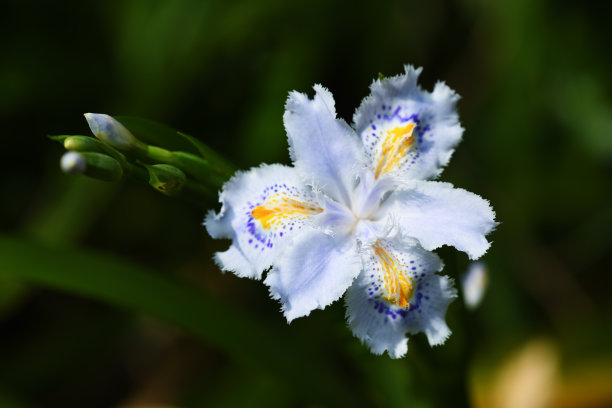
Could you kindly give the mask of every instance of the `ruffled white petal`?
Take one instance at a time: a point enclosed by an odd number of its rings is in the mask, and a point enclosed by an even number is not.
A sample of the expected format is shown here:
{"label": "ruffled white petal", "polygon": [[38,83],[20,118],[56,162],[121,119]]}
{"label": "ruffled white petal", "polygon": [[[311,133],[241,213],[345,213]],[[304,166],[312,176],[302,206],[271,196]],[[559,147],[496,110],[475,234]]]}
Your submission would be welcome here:
{"label": "ruffled white petal", "polygon": [[280,165],[264,165],[236,175],[225,184],[219,199],[223,206],[218,214],[211,212],[206,216],[205,225],[210,235],[215,238],[230,238],[234,241],[227,251],[217,253],[214,258],[223,270],[231,271],[240,277],[261,278],[262,272],[274,264],[295,235],[309,228],[308,221],[311,217],[323,211],[311,189],[305,185],[295,169]]}
{"label": "ruffled white petal", "polygon": [[264,283],[269,286],[272,297],[281,301],[284,314],[289,322],[296,318],[308,315],[314,309],[322,309],[341,297],[360,272],[361,265],[353,239],[337,239],[320,231],[312,230],[300,235],[267,275]]}
{"label": "ruffled white petal", "polygon": [[420,313],[408,313],[405,320],[405,326],[409,333],[424,332],[428,339],[429,344],[433,346],[443,344],[450,335],[451,331],[448,327],[445,321],[444,316],[449,305],[453,299],[457,297],[457,292],[452,284],[452,280],[446,276],[441,276],[433,274],[423,279],[421,289],[417,294],[422,294],[422,299],[416,300],[421,302],[419,307]]}
{"label": "ruffled white petal", "polygon": [[483,255],[489,248],[490,244],[485,237],[497,224],[494,220],[495,215],[488,201],[475,194],[462,189],[455,188],[449,183],[426,181],[413,181],[404,183],[393,192],[383,205],[380,211],[394,218],[403,234],[418,239],[423,247],[428,250],[432,250],[444,245],[450,245],[468,254],[471,259],[476,259]]}
{"label": "ruffled white petal", "polygon": [[373,353],[380,354],[387,351],[391,358],[401,358],[407,351],[408,334],[425,332],[431,345],[440,344],[451,333],[443,319],[448,305],[456,295],[447,278],[435,275],[443,266],[441,260],[433,253],[426,251],[413,240],[390,240],[380,241],[364,254],[364,270],[347,292],[346,301],[348,323],[354,334],[371,348]]}
{"label": "ruffled white petal", "polygon": [[459,123],[455,106],[459,96],[441,81],[435,85],[433,92],[425,92],[416,84],[422,68],[415,69],[411,66],[405,66],[405,74],[374,81],[371,86],[371,94],[364,99],[354,116],[354,126],[366,149],[371,168],[377,176],[389,173],[412,179],[427,179],[437,177],[448,162],[456,145],[460,141],[463,131]]}
{"label": "ruffled white petal", "polygon": [[336,118],[333,96],[328,90],[319,85],[314,86],[316,93],[312,101],[307,95],[296,92],[291,93],[286,104],[286,111],[284,115],[284,121],[289,143],[291,156],[295,165],[307,180],[336,200],[348,204],[349,197],[348,193],[355,167],[363,164],[365,158],[363,149],[353,129],[342,120]]}

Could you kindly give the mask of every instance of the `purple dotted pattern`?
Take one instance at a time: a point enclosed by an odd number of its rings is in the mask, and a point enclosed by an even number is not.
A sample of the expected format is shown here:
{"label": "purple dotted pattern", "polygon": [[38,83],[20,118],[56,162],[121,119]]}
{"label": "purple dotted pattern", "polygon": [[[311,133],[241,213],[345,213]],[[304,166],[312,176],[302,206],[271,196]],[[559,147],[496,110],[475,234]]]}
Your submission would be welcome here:
{"label": "purple dotted pattern", "polygon": [[387,131],[399,125],[412,122],[416,125],[413,133],[416,143],[412,148],[407,159],[401,164],[400,168],[407,170],[415,164],[419,158],[422,152],[428,150],[428,143],[425,143],[426,139],[432,140],[433,136],[429,122],[433,120],[433,116],[424,112],[407,114],[407,108],[402,106],[395,106],[383,104],[380,108],[373,113],[373,118],[369,121],[370,126],[363,131],[362,136],[363,141],[371,161],[374,162],[379,155]]}
{"label": "purple dotted pattern", "polygon": [[241,212],[243,213],[245,237],[242,241],[253,250],[261,251],[262,252],[274,248],[275,244],[281,239],[285,238],[289,234],[302,228],[304,219],[308,217],[303,214],[297,214],[287,215],[281,220],[270,228],[266,229],[262,227],[261,222],[253,217],[252,212],[256,207],[264,205],[268,199],[280,198],[285,197],[296,200],[302,201],[313,202],[312,198],[297,187],[287,184],[275,183],[265,187],[261,194],[253,200],[247,201]]}
{"label": "purple dotted pattern", "polygon": [[384,319],[384,323],[388,323],[390,319],[394,321],[399,318],[403,319],[414,313],[421,314],[425,303],[430,300],[429,291],[430,284],[427,281],[427,277],[434,271],[430,271],[422,264],[417,264],[414,259],[406,262],[407,258],[406,254],[400,253],[393,251],[393,255],[401,266],[399,270],[407,274],[414,288],[413,297],[408,300],[409,305],[405,307],[400,307],[383,298],[388,294],[383,286],[384,279],[383,275],[382,268],[378,267],[379,260],[374,254],[370,258],[370,263],[368,270],[374,271],[369,276],[369,283],[367,286],[368,302],[375,311]]}

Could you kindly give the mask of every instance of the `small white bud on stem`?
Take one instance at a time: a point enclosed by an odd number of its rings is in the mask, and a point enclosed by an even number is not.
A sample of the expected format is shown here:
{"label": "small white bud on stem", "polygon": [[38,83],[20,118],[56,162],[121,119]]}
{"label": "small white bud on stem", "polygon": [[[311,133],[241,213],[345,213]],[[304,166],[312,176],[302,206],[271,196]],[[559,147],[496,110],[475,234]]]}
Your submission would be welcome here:
{"label": "small white bud on stem", "polygon": [[86,159],[82,155],[74,151],[70,151],[65,153],[62,157],[60,161],[60,166],[63,172],[67,174],[74,175],[78,175],[84,173],[87,167]]}
{"label": "small white bud on stem", "polygon": [[467,308],[471,310],[475,309],[480,304],[488,286],[488,272],[484,262],[475,262],[470,265],[468,270],[464,275],[461,281],[465,303]]}

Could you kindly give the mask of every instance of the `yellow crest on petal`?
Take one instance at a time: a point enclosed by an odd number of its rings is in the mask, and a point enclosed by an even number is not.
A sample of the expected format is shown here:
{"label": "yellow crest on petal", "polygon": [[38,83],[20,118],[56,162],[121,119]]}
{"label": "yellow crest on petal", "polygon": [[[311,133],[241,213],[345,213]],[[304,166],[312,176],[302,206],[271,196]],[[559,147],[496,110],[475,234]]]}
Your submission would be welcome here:
{"label": "yellow crest on petal", "polygon": [[414,286],[410,277],[406,266],[401,264],[394,256],[385,249],[379,240],[372,247],[377,258],[379,268],[377,268],[382,274],[383,287],[386,294],[382,298],[400,307],[409,307],[409,301],[412,297],[414,293]]}
{"label": "yellow crest on petal", "polygon": [[378,178],[382,175],[400,167],[408,153],[415,145],[415,139],[413,135],[416,123],[410,122],[405,125],[398,126],[386,131],[381,146],[377,152],[375,173],[375,177]]}
{"label": "yellow crest on petal", "polygon": [[288,197],[284,195],[273,195],[267,198],[264,204],[255,207],[251,212],[253,218],[258,220],[264,229],[268,229],[276,225],[283,220],[295,216],[303,218],[317,214],[323,211],[321,208],[313,204],[296,200]]}

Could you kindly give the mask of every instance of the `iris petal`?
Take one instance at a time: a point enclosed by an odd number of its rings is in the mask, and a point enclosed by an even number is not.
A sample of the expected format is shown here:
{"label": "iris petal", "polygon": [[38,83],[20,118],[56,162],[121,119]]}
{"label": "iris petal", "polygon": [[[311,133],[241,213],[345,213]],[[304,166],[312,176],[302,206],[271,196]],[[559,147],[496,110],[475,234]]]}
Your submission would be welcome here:
{"label": "iris petal", "polygon": [[346,299],[348,323],[355,335],[370,347],[373,353],[380,354],[387,351],[392,358],[399,358],[406,353],[408,339],[406,335],[425,331],[431,345],[440,344],[451,333],[444,321],[444,315],[449,304],[456,295],[447,278],[435,275],[443,266],[441,260],[434,254],[423,249],[416,241],[397,237],[391,240],[381,240],[374,244],[364,256],[364,269],[347,293]]}
{"label": "iris petal", "polygon": [[242,277],[260,278],[263,271],[271,266],[297,234],[303,230],[310,228],[308,222],[310,218],[324,210],[319,205],[318,200],[309,187],[305,186],[294,168],[278,165],[263,166],[235,175],[225,186],[219,198],[223,206],[219,214],[209,213],[205,222],[208,231],[214,238],[229,238],[234,239],[229,251],[217,253],[215,258],[222,269],[231,271]]}
{"label": "iris petal", "polygon": [[335,238],[320,231],[313,230],[299,236],[291,247],[268,274],[264,282],[269,286],[272,297],[280,300],[283,306],[284,313],[288,321],[307,315],[314,309],[322,309],[341,297],[357,276],[362,268],[354,240],[349,237]]}
{"label": "iris petal", "polygon": [[313,180],[319,188],[335,200],[349,205],[349,190],[352,179],[354,167],[365,160],[363,148],[353,129],[348,126],[343,120],[337,119],[335,110],[333,97],[330,92],[317,84],[314,88],[316,92],[313,99],[302,93],[292,92],[286,104],[286,111],[284,115],[284,121],[290,147],[291,155],[295,165],[308,181]]}
{"label": "iris petal", "polygon": [[487,251],[490,245],[485,236],[498,224],[494,220],[495,214],[487,201],[475,194],[462,189],[455,188],[449,183],[426,181],[410,181],[399,185],[381,208],[381,213],[394,218],[403,234],[418,239],[423,247],[428,250],[433,250],[444,245],[450,245],[468,254],[471,259],[477,259]]}
{"label": "iris petal", "polygon": [[444,83],[437,83],[431,93],[422,90],[416,83],[421,70],[406,65],[404,75],[397,76],[374,81],[370,88],[372,93],[364,99],[354,116],[354,126],[365,147],[371,168],[377,178],[385,174],[394,174],[411,179],[427,179],[437,177],[448,162],[455,147],[461,139],[463,129],[459,124],[455,106],[459,96]]}

